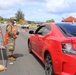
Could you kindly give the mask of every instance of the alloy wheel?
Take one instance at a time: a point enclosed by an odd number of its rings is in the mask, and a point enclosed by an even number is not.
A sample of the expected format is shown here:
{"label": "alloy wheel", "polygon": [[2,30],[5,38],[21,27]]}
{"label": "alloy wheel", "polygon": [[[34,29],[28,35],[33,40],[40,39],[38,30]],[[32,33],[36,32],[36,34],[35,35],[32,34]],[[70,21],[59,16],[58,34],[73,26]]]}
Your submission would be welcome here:
{"label": "alloy wheel", "polygon": [[46,58],[45,71],[46,75],[54,75],[53,70],[52,63],[49,53],[48,55],[47,53]]}
{"label": "alloy wheel", "polygon": [[28,49],[29,53],[32,53],[30,41],[28,44]]}

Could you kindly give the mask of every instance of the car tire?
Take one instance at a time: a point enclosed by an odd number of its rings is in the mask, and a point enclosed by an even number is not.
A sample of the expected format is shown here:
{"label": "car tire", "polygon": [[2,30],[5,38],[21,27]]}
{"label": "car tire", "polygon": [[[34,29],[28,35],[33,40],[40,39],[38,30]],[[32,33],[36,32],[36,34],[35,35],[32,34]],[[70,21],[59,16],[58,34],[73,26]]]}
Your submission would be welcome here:
{"label": "car tire", "polygon": [[32,53],[31,45],[29,41],[28,45],[28,49],[29,53]]}
{"label": "car tire", "polygon": [[46,55],[45,62],[46,60],[45,67],[45,71],[46,75],[54,75],[52,63],[51,58],[49,53],[47,54]]}

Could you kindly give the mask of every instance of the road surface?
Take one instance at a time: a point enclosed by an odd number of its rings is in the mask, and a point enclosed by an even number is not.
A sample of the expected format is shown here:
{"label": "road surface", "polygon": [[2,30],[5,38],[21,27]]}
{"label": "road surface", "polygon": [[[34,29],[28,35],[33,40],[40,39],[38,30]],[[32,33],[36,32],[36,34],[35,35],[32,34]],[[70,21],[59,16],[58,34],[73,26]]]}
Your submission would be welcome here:
{"label": "road surface", "polygon": [[[22,29],[20,29],[20,33],[17,39],[16,40],[16,45],[14,53],[17,58],[16,61],[12,62],[15,64],[10,64],[9,65],[10,61],[8,61],[7,68],[7,70],[2,72],[0,72],[0,75],[45,75],[44,66],[40,60],[33,54],[29,54],[28,49],[27,43],[28,37],[29,36],[28,32],[24,32],[26,31]],[[3,32],[5,32],[5,26],[2,27]],[[1,63],[1,59],[0,61]]]}

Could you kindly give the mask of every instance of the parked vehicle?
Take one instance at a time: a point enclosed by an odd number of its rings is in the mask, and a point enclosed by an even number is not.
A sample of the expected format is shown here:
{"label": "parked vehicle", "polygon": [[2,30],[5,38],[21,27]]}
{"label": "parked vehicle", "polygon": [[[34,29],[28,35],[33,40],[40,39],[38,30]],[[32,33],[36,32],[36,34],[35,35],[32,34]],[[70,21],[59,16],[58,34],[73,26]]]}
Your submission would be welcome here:
{"label": "parked vehicle", "polygon": [[67,23],[48,23],[44,24],[40,26],[39,27],[35,32],[32,30],[28,32],[31,34],[29,38],[28,39],[28,50],[31,54],[32,52],[44,63],[45,67],[45,71],[46,75],[76,75],[76,25],[71,24]]}
{"label": "parked vehicle", "polygon": [[21,27],[22,28],[24,29],[27,28],[29,29],[29,25],[27,24],[22,24]]}

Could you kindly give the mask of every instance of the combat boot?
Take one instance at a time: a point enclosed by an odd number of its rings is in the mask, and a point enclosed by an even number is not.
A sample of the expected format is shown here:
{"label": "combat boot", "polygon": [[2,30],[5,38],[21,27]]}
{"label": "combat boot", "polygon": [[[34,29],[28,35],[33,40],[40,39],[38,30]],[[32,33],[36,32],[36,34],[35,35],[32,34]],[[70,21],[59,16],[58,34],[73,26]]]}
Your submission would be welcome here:
{"label": "combat boot", "polygon": [[12,57],[8,57],[8,60],[15,61],[16,61],[16,58]]}
{"label": "combat boot", "polygon": [[16,56],[12,55],[13,58],[18,58]]}

